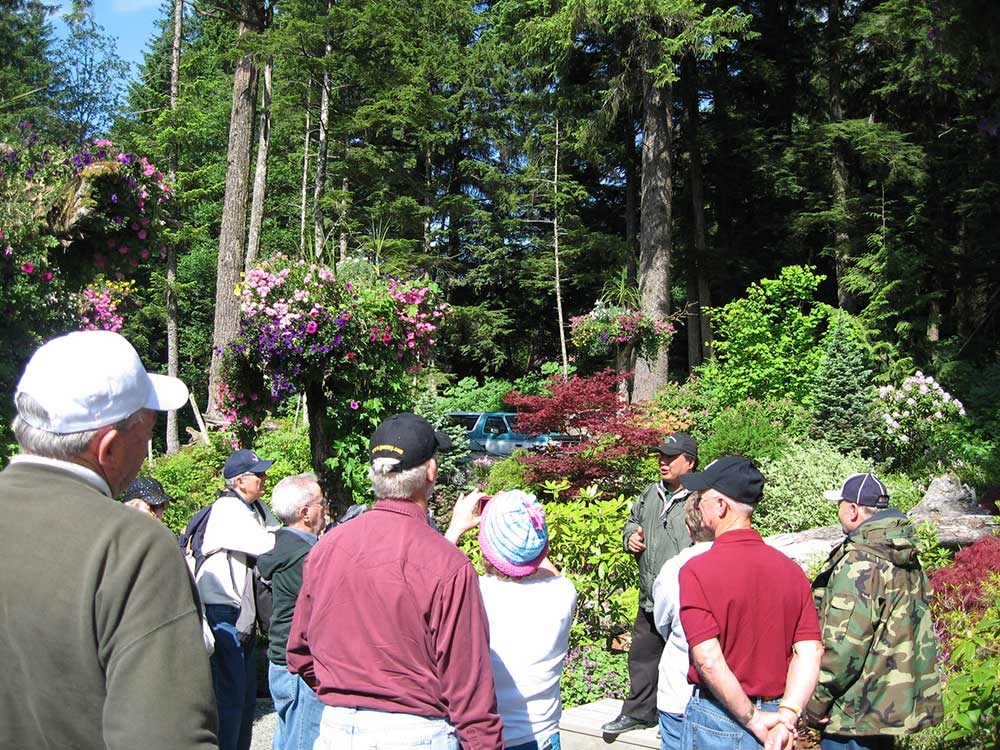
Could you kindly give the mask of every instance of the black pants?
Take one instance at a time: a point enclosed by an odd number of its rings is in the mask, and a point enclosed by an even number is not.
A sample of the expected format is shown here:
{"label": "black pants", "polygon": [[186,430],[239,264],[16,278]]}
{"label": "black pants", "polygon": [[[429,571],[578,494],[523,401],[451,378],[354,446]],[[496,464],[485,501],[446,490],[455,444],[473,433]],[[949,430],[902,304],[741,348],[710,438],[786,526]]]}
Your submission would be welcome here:
{"label": "black pants", "polygon": [[653,723],[658,721],[656,704],[659,660],[666,643],[655,626],[653,615],[640,607],[634,624],[628,662],[630,681],[630,693],[623,705],[622,713],[637,719]]}

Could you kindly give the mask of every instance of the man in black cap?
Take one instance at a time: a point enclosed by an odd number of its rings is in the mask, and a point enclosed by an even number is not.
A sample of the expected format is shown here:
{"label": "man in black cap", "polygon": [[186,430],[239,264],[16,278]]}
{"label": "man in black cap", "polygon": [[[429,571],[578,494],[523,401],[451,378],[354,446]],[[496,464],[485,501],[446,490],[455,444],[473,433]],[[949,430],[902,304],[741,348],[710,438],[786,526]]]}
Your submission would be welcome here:
{"label": "man in black cap", "polygon": [[768,750],[794,748],[796,722],[816,684],[822,652],[817,615],[807,578],[794,561],[764,543],[759,534],[751,528],[751,516],[762,494],[764,478],[747,458],[728,456],[713,461],[704,471],[680,477],[685,488],[700,492],[699,506],[703,525],[715,538],[711,549],[687,562],[680,570],[680,619],[689,644],[692,665],[687,676],[696,688],[685,710],[681,739],[681,749],[726,750],[764,746]]}
{"label": "man in black cap", "polygon": [[685,525],[684,500],[689,492],[680,485],[680,477],[696,469],[698,454],[697,442],[687,433],[673,433],[655,449],[659,462],[660,480],[649,485],[635,501],[622,533],[624,547],[636,557],[639,568],[639,606],[633,630],[629,656],[630,692],[623,705],[619,716],[602,726],[604,732],[615,735],[632,729],[655,726],[658,722],[656,699],[659,662],[665,643],[654,623],[652,587],[664,563],[692,543]]}
{"label": "man in black cap", "polygon": [[503,747],[501,721],[497,713],[486,618],[476,572],[465,555],[427,522],[427,506],[437,475],[436,451],[452,447],[450,439],[416,414],[402,413],[385,420],[370,438],[370,475],[376,500],[374,506],[349,524],[338,526],[324,535],[307,556],[286,651],[287,667],[313,688],[324,706],[316,750],[331,750],[348,746],[457,747],[459,742],[467,750],[499,750]]}
{"label": "man in black cap", "polygon": [[161,483],[152,477],[139,477],[134,480],[126,490],[123,496],[124,504],[161,520],[169,504],[173,502],[173,498],[166,493]]}
{"label": "man in black cap", "polygon": [[215,649],[211,658],[213,682],[219,718],[219,750],[248,750],[251,740],[253,714],[256,698],[256,605],[254,581],[254,567],[258,556],[273,549],[275,539],[274,532],[281,526],[261,499],[266,485],[266,472],[275,462],[261,459],[251,450],[234,451],[224,464],[223,473],[226,488],[214,502],[205,527],[202,549],[204,560],[196,575],[196,581],[215,640]]}

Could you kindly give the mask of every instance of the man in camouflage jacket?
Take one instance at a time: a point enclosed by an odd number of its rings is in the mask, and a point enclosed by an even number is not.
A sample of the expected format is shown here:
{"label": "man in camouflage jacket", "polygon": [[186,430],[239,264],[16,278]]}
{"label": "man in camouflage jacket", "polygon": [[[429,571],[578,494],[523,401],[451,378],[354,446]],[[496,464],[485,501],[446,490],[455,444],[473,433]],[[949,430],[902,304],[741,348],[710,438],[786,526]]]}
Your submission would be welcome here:
{"label": "man in camouflage jacket", "polygon": [[936,670],[936,642],[929,605],[930,586],[917,558],[917,540],[914,526],[904,514],[888,507],[888,491],[872,473],[850,476],[841,490],[824,493],[828,499],[839,501],[838,516],[847,537],[833,550],[813,585],[825,649],[817,688],[805,711],[808,721],[822,730],[822,750],[887,750],[893,747],[895,736],[912,733],[942,720],[941,682]]}

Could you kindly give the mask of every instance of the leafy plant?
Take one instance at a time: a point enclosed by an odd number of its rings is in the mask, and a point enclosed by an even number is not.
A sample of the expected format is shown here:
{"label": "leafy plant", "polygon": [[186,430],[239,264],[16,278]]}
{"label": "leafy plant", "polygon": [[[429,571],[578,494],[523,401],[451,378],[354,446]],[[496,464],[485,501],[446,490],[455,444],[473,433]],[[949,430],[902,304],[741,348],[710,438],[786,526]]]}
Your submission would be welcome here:
{"label": "leafy plant", "polygon": [[703,465],[721,455],[737,455],[746,457],[756,462],[766,459],[775,460],[784,454],[793,441],[804,436],[808,425],[808,415],[804,408],[787,399],[763,402],[748,398],[732,406],[727,406],[714,416],[708,436],[700,445],[699,452]]}
{"label": "leafy plant", "polygon": [[918,555],[921,566],[927,574],[932,574],[939,569],[949,565],[953,559],[952,551],[940,546],[937,526],[932,520],[928,519],[916,526],[919,544]]}
{"label": "leafy plant", "polygon": [[628,499],[621,495],[605,500],[548,502],[545,506],[550,537],[550,552],[553,562],[576,586],[578,593],[577,612],[571,635],[571,643],[604,643],[610,634],[627,627],[632,611],[624,606],[620,593],[636,585],[636,570],[632,556],[623,549],[620,531],[628,512]]}
{"label": "leafy plant", "polygon": [[815,441],[790,444],[785,453],[779,457],[762,459],[758,465],[766,480],[763,496],[753,515],[753,525],[764,536],[837,524],[837,505],[822,498],[823,491],[839,487],[847,476],[870,470],[870,464],[856,454],[843,455],[827,443]]}
{"label": "leafy plant", "polygon": [[654,320],[648,317],[641,310],[608,303],[599,299],[590,313],[570,318],[571,340],[577,349],[592,355],[602,355],[617,349],[634,349],[644,358],[653,357],[659,349],[668,345],[675,332],[674,326],[669,322]]}
{"label": "leafy plant", "polygon": [[748,287],[746,295],[721,307],[706,309],[715,330],[714,346],[720,367],[717,374],[722,402],[732,405],[749,397],[757,400],[789,398],[797,405],[808,405],[813,379],[825,351],[823,340],[833,309],[815,301],[815,293],[826,276],[815,274],[813,267],[792,265],[782,268],[777,279],[764,279]]}

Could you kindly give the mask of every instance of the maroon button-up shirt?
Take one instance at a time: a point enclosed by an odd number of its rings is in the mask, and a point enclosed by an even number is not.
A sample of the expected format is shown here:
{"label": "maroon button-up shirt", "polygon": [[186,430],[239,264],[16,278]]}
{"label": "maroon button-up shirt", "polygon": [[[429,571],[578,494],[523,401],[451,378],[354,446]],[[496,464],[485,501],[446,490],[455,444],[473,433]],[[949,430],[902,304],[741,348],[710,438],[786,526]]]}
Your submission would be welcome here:
{"label": "maroon button-up shirt", "polygon": [[497,710],[489,648],[487,619],[479,590],[477,574],[465,555],[428,524],[425,510],[412,502],[380,499],[370,511],[324,535],[307,557],[287,648],[287,669],[302,676],[326,705],[369,709],[447,719],[456,729],[463,747],[472,750],[499,750],[502,746],[502,726]]}

